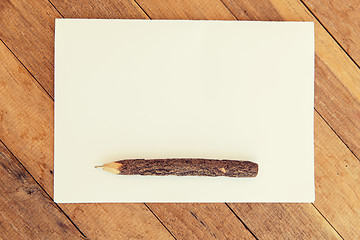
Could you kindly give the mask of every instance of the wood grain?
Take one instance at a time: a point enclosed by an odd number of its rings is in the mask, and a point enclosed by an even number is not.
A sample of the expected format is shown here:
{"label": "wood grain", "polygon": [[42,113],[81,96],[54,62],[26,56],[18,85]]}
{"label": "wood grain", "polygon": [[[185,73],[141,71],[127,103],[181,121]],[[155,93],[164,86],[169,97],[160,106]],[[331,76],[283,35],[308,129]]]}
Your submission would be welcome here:
{"label": "wood grain", "polygon": [[1,42],[0,44],[0,100],[0,139],[9,147],[16,157],[20,157],[24,166],[47,192],[53,196],[53,177],[52,173],[53,167],[53,101],[10,52]]}
{"label": "wood grain", "polygon": [[171,204],[167,203],[163,204],[155,203],[149,203],[148,205],[168,228],[174,235],[176,239],[255,239],[245,227],[236,217],[226,205],[221,203],[216,204],[202,203],[197,203]]}
{"label": "wood grain", "polygon": [[4,146],[0,141],[0,239],[39,239],[40,235],[42,239],[83,239],[83,236],[58,208],[34,180],[26,170],[19,163]]}
{"label": "wood grain", "polygon": [[324,219],[318,211],[310,204],[282,203],[262,203],[240,204],[229,203],[229,205],[234,211],[244,222],[259,239],[269,240],[278,239],[342,239],[336,232]]}
{"label": "wood grain", "polygon": [[138,203],[129,204],[95,203],[89,204],[58,204],[68,215],[77,226],[82,228],[81,229],[89,239],[102,239],[106,240],[111,239],[157,239],[161,240],[174,239],[171,235],[154,216],[144,204]]}
{"label": "wood grain", "polygon": [[319,20],[327,29],[331,34],[340,44],[351,57],[360,65],[360,44],[359,46],[360,38],[360,9],[358,0],[335,1],[327,0],[302,0],[306,5],[315,15]]}
{"label": "wood grain", "polygon": [[[345,87],[343,83],[337,80],[338,78],[335,74],[323,60],[317,56],[315,59],[316,66],[315,77],[315,107],[331,126],[340,137],[360,160],[360,147],[359,143],[360,135],[360,102],[358,93],[351,93],[349,88]],[[360,74],[358,78],[354,76],[353,80],[358,81],[359,83],[350,83],[348,87],[352,86],[355,90],[359,85],[360,81],[355,79],[360,79]]]}
{"label": "wood grain", "polygon": [[[0,42],[0,128],[0,138],[29,171],[32,175],[51,196],[53,195],[53,135],[54,131],[53,127],[53,101],[49,96],[20,64],[7,48]],[[94,204],[80,204],[76,205],[61,205],[62,209],[66,212],[86,236],[92,239],[97,238],[110,239],[116,236],[120,236],[126,239],[132,238],[145,239],[151,238],[162,239],[172,239],[172,237],[168,232],[146,207],[136,204],[108,205]],[[98,222],[103,221],[101,228],[94,227],[94,222]]]}
{"label": "wood grain", "polygon": [[320,212],[324,214],[327,219],[339,232],[344,239],[354,239],[360,236],[360,177],[360,162],[353,155],[350,151],[318,115],[316,115],[315,122],[315,175],[316,197],[315,205]]}
{"label": "wood grain", "polygon": [[59,12],[66,18],[91,18],[114,19],[118,18],[135,19],[143,19],[147,18],[146,14],[144,13],[134,1],[128,0],[119,0],[115,1],[109,0],[69,0],[65,1],[61,0],[51,0],[51,1]]}
{"label": "wood grain", "polygon": [[217,0],[195,0],[197,1],[186,0],[182,1],[172,0],[167,1],[165,0],[154,1],[150,0],[138,0],[137,2],[145,12],[149,15],[151,19],[188,19],[197,20],[201,19],[224,20],[236,20],[234,16],[230,13],[221,1]]}
{"label": "wood grain", "polygon": [[45,0],[34,1],[18,0],[7,0],[5,1],[0,1],[0,37],[11,50],[49,93],[53,96],[53,75],[54,41],[54,36],[55,18],[61,18],[60,14]]}
{"label": "wood grain", "polygon": [[[52,132],[52,103],[15,59],[1,47],[0,88],[1,99],[0,104],[0,136],[16,155],[27,164],[27,168],[52,192]],[[319,111],[355,153],[359,154],[359,112],[357,108],[360,96],[359,73],[356,68],[326,32],[316,24],[317,73],[316,80],[316,107]],[[99,234],[108,237],[121,236],[125,238],[156,238],[158,234],[160,239],[171,237],[167,232],[152,221],[153,216],[148,214],[143,205],[128,204],[115,207],[111,204],[71,204],[62,206],[81,229],[91,238],[99,238]],[[46,27],[50,24],[43,19],[53,20],[53,16],[58,14],[54,10],[44,11],[40,4],[45,4],[45,1],[34,5],[39,7],[31,8],[14,0],[0,3],[0,35],[5,42],[33,74],[38,71],[36,76],[40,82],[48,80],[40,80],[44,58],[49,60],[48,55],[37,54],[37,48],[47,48],[49,42],[54,40],[48,40]],[[244,204],[235,204],[236,209],[242,207],[245,214],[243,219],[250,228],[256,230],[257,237],[266,239],[267,233],[275,232],[275,236],[296,236],[300,238],[313,238],[308,236],[316,228],[322,229],[321,233],[313,233],[319,238],[338,238],[329,227],[309,205],[301,205],[289,204],[285,207],[281,205],[252,204],[251,210]],[[317,187],[317,199],[322,198],[323,202],[315,203],[317,207],[331,222],[342,235],[353,239],[354,230],[343,229],[344,218],[351,218],[358,208],[357,201],[348,189],[357,182],[350,182],[348,187],[337,181],[333,182],[334,165],[327,169],[327,162],[316,166],[316,170],[324,180]],[[212,225],[211,232],[190,213],[179,214],[185,207],[180,206],[180,210],[172,204],[164,205],[150,206],[155,213],[176,236],[193,236],[199,238],[217,231],[216,236],[232,236],[230,232],[221,233],[225,220],[220,213],[214,217],[207,211],[200,211],[199,207],[191,204],[187,206],[204,223],[203,218],[208,221],[206,226]],[[263,1],[254,2],[248,1],[226,1],[227,5],[239,19],[266,20],[314,20],[299,1]],[[212,19],[234,19],[218,1],[193,1],[179,2],[171,1],[172,6],[165,2],[161,4],[140,1],[141,5],[149,13],[151,18]],[[67,5],[66,1],[62,13],[71,7],[68,14],[73,17],[110,17],[118,11],[111,12],[109,8],[97,7],[100,1],[91,1],[90,5],[81,0]],[[23,47],[21,35],[13,31],[31,35],[27,50]],[[342,164],[338,157],[353,158],[345,151],[331,159],[336,163]],[[331,185],[332,190],[344,187],[344,191],[336,191],[329,201],[325,201]],[[102,221],[112,223],[95,229],[90,221]],[[341,208],[331,208],[331,203],[336,200],[336,206],[346,206],[346,211],[342,213]],[[24,59],[40,61],[40,67],[35,64],[31,67]],[[339,140],[329,145],[336,149],[344,147]],[[320,134],[316,138],[323,137],[322,144],[327,144],[326,135]],[[291,213],[290,223],[281,219]],[[345,171],[347,180],[358,170],[349,173]],[[324,195],[319,197],[318,188],[322,188],[319,192]],[[55,1],[59,9],[62,7]],[[96,11],[104,11],[100,15]],[[280,217],[280,225],[276,225]],[[338,195],[343,193],[346,198]],[[124,17],[128,16],[121,11]],[[317,154],[317,159],[322,156]]]}

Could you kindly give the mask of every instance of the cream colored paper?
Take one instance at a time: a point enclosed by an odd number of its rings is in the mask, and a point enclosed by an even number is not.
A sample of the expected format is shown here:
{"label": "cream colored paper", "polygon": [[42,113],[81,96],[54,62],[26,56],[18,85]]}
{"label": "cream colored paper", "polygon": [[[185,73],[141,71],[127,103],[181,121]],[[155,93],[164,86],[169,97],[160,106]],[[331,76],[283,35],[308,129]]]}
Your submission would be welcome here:
{"label": "cream colored paper", "polygon": [[[314,97],[314,25],[308,22],[251,22],[229,21],[101,20],[57,19],[55,39],[55,148],[54,195],[56,202],[247,202],[313,202],[315,197],[314,188],[313,109]],[[119,176],[94,168],[94,166],[122,159],[137,158],[177,158],[181,157],[250,160],[259,163],[259,173],[256,178],[194,177]]]}

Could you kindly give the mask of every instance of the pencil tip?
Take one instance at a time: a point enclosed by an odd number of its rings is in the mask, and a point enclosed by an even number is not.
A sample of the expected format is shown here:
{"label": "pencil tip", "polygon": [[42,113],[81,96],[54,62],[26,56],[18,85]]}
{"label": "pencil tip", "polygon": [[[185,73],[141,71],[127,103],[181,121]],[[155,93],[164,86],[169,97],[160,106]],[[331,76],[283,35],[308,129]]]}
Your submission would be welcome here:
{"label": "pencil tip", "polygon": [[100,166],[95,166],[95,168],[102,168],[104,166],[102,165]]}

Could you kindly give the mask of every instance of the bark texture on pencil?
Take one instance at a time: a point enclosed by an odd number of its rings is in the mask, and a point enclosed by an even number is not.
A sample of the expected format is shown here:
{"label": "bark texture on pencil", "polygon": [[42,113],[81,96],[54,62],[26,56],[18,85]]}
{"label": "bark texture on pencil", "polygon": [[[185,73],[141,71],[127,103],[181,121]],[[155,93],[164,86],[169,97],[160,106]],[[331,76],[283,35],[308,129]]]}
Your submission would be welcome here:
{"label": "bark texture on pencil", "polygon": [[227,160],[201,159],[190,158],[184,159],[177,158],[179,159],[151,159],[147,160],[143,159],[136,159],[122,160],[102,165],[101,167],[105,170],[121,175],[152,175],[163,176],[167,175],[186,176],[209,176],[214,177],[218,176],[235,177],[256,177],[258,170],[258,164],[249,161]]}

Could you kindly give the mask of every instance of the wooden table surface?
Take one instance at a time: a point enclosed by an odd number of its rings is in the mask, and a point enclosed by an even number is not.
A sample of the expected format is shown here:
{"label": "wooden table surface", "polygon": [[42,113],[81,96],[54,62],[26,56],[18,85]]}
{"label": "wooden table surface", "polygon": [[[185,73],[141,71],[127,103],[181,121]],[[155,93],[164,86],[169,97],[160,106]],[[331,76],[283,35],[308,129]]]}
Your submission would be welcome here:
{"label": "wooden table surface", "polygon": [[[215,239],[360,239],[360,65],[360,8],[357,0],[198,0],[119,0],[115,1],[107,0],[0,0],[0,9],[0,199],[0,239]],[[54,18],[118,18],[141,19],[201,19],[291,21],[311,21],[315,22],[316,42],[315,123],[315,152],[316,200],[314,204],[259,204],[221,203],[197,204],[57,204],[53,202],[53,133],[54,96],[53,79],[54,53]]]}

